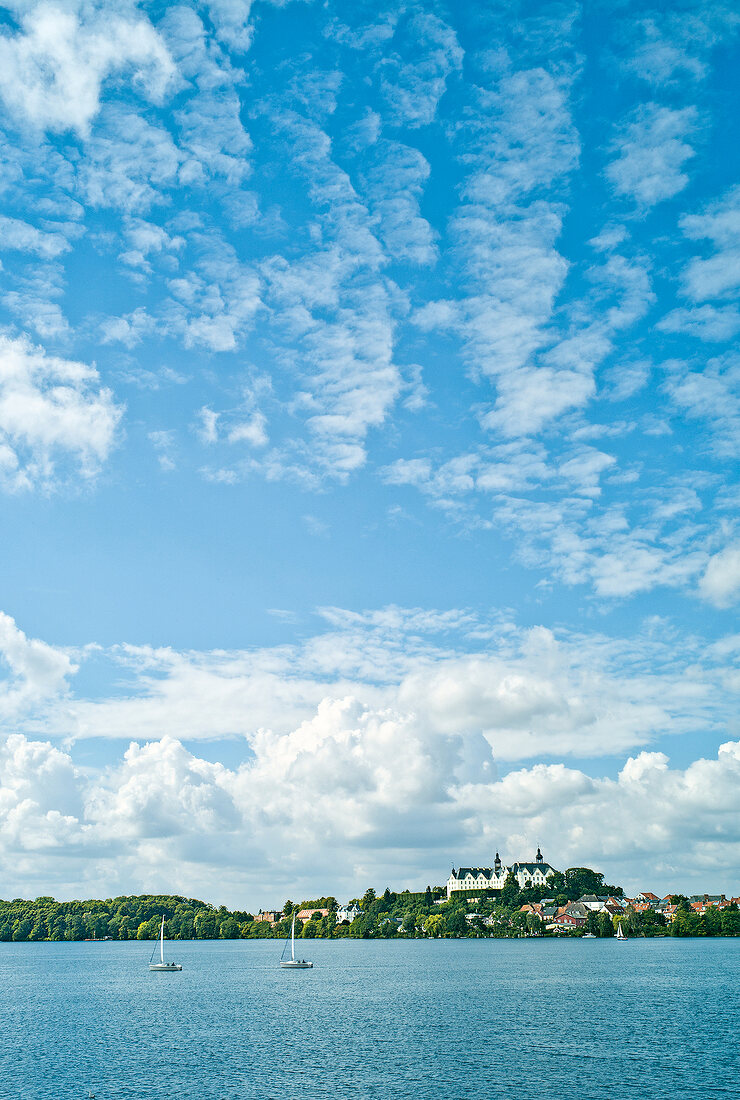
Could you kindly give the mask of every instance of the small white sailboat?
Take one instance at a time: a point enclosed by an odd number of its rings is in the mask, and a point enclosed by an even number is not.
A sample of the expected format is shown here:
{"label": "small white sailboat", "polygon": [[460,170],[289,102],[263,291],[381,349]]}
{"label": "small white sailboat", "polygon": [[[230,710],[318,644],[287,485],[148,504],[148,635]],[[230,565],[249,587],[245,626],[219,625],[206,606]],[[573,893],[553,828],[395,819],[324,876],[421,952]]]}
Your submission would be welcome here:
{"label": "small white sailboat", "polygon": [[[282,958],[280,964],[281,968],[296,969],[300,969],[313,968],[313,963],[304,959],[296,959],[295,954],[295,912],[293,916],[291,934],[291,956],[290,960]],[[283,952],[284,956],[287,945],[287,940]]]}
{"label": "small white sailboat", "polygon": [[617,931],[615,937],[617,939],[622,941],[626,941],[628,939],[625,935],[622,927],[622,923],[620,922],[617,927]]}
{"label": "small white sailboat", "polygon": [[152,961],[156,950],[156,943],[152,953],[149,966],[150,971],[163,972],[175,972],[183,970],[181,964],[165,962],[163,944],[164,946],[164,931],[165,919],[163,915],[161,925],[159,942],[160,952],[160,961],[156,963]]}

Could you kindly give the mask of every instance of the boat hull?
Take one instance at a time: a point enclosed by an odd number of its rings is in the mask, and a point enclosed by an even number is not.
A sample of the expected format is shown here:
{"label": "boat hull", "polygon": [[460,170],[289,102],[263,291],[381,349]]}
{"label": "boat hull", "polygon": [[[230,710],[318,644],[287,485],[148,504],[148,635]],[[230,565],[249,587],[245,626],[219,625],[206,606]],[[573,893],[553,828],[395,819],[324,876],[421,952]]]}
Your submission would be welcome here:
{"label": "boat hull", "polygon": [[281,961],[281,968],[292,969],[302,969],[313,968],[313,963],[305,960],[290,960],[286,961]]}
{"label": "boat hull", "polygon": [[160,972],[177,972],[182,971],[182,964],[159,963],[161,964],[149,964],[149,971]]}

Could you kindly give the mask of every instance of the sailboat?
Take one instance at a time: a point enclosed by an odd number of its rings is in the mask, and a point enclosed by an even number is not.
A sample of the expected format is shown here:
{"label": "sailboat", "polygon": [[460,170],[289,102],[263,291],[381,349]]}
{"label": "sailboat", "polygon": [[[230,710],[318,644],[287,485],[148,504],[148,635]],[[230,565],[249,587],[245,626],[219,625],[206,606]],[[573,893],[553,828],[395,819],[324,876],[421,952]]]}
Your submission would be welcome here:
{"label": "sailboat", "polygon": [[160,961],[156,963],[152,961],[156,950],[156,943],[152,953],[149,966],[150,971],[165,972],[176,972],[182,970],[182,965],[175,963],[165,962],[164,957],[164,931],[165,919],[163,915],[161,926],[159,942],[160,950]]}
{"label": "sailboat", "polygon": [[617,927],[617,930],[615,938],[622,941],[626,941],[627,937],[625,935],[622,927],[622,923],[620,922]]}
{"label": "sailboat", "polygon": [[[313,968],[313,963],[304,959],[296,959],[295,954],[295,912],[293,916],[291,934],[291,958],[287,959],[281,958],[280,966],[283,968],[298,969]],[[287,947],[287,939],[283,951],[283,956]]]}

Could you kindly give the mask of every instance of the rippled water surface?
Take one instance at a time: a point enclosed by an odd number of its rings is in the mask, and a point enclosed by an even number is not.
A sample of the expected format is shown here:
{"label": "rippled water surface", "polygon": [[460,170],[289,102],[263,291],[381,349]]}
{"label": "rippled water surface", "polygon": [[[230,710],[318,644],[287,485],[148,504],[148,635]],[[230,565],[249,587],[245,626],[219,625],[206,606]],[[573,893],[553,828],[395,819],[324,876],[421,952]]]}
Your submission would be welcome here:
{"label": "rippled water surface", "polygon": [[265,941],[189,942],[169,945],[170,955],[185,966],[180,975],[148,972],[149,945],[141,943],[0,944],[0,1097],[27,1100],[85,1100],[90,1089],[97,1099],[217,1100],[337,1097],[408,1097],[417,1100],[563,1097],[565,1089],[581,1098],[740,1096],[738,1049],[740,940],[598,940],[318,941],[305,944],[315,969],[288,973],[277,966],[281,945]]}

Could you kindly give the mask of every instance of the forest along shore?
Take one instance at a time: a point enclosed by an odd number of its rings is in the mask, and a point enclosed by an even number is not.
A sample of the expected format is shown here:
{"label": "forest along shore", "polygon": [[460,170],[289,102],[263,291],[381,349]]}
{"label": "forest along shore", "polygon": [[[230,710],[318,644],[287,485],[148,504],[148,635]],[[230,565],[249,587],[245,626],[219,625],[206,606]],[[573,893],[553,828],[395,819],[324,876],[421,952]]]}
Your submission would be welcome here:
{"label": "forest along shore", "polygon": [[287,900],[280,910],[256,913],[231,909],[178,895],[143,895],[59,902],[45,895],[32,900],[0,901],[0,942],[126,941],[156,939],[164,914],[167,940],[283,938],[289,935],[294,912],[302,938],[422,938],[511,937],[551,935],[612,937],[620,923],[626,935],[740,936],[740,910],[736,900],[706,895],[694,900],[679,894],[648,902],[625,898],[622,888],[603,884],[603,875],[586,868],[571,868],[545,889],[520,890],[516,883],[507,882],[502,891],[483,891],[473,896],[447,896],[442,887],[427,887],[424,892],[392,891],[388,888],[380,895],[371,888],[342,909],[332,896],[294,902]]}

